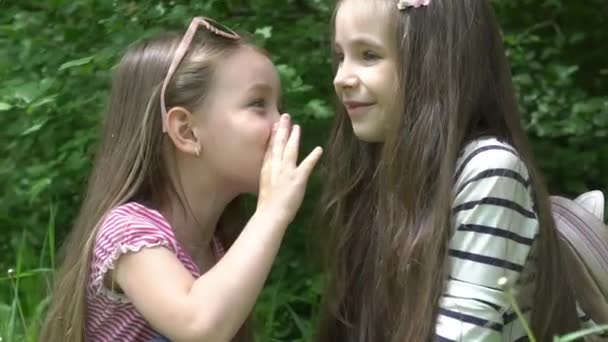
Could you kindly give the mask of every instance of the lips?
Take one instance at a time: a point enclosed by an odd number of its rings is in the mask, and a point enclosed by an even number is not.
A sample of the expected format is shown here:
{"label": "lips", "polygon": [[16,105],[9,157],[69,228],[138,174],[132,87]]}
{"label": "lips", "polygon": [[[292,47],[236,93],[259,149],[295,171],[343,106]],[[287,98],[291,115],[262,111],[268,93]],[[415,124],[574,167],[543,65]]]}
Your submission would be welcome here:
{"label": "lips", "polygon": [[363,108],[368,107],[374,104],[375,103],[369,102],[349,101],[345,101],[343,102],[347,110],[350,111]]}

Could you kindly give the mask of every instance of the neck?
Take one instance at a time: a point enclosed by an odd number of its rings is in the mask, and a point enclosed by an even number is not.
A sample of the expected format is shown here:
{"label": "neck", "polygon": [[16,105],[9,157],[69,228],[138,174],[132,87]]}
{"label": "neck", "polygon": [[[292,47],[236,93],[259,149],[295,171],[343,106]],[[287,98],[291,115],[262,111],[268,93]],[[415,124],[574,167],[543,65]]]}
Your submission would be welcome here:
{"label": "neck", "polygon": [[[177,240],[188,249],[197,250],[204,246],[208,246],[213,238],[219,221],[228,204],[237,197],[239,193],[233,189],[220,177],[215,177],[212,172],[199,169],[195,173],[177,170],[173,181],[177,194],[171,194],[166,206],[160,209],[165,216],[174,230]],[[180,168],[184,170],[193,170],[193,168]]]}

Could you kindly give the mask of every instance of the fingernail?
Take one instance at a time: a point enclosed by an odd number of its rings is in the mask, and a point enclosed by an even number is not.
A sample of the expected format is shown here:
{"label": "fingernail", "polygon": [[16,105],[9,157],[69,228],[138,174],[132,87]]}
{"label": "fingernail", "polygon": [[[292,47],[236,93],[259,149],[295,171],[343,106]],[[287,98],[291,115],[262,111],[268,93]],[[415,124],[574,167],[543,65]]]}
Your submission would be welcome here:
{"label": "fingernail", "polygon": [[290,116],[289,114],[283,114],[282,117],[283,120],[289,120]]}

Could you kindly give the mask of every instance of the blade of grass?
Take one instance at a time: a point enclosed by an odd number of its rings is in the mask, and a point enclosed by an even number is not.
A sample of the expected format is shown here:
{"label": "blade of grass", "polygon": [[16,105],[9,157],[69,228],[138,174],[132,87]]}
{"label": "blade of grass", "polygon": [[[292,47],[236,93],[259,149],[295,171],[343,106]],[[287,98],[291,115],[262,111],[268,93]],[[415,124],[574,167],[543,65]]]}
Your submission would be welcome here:
{"label": "blade of grass", "polygon": [[48,273],[52,273],[53,270],[50,268],[37,268],[39,269],[35,269],[23,272],[19,274],[13,275],[12,276],[0,277],[0,281],[6,281],[14,279],[30,278],[38,275]]}
{"label": "blade of grass", "polygon": [[21,304],[19,296],[20,274],[22,268],[23,260],[23,254],[25,250],[26,240],[26,234],[25,230],[22,234],[18,249],[16,264],[16,269],[15,276],[11,277],[11,284],[13,288],[14,303],[16,303],[16,309],[18,312],[22,327],[25,330],[27,326],[25,316]]}
{"label": "blade of grass", "polygon": [[306,340],[309,340],[311,330],[304,320],[302,320],[289,304],[286,304],[286,307],[297,327],[300,332],[301,336]]}
{"label": "blade of grass", "polygon": [[560,337],[556,337],[554,341],[562,342],[566,342],[575,341],[585,336],[598,333],[601,333],[605,331],[608,331],[608,325],[602,325],[598,326],[582,330],[567,334]]}

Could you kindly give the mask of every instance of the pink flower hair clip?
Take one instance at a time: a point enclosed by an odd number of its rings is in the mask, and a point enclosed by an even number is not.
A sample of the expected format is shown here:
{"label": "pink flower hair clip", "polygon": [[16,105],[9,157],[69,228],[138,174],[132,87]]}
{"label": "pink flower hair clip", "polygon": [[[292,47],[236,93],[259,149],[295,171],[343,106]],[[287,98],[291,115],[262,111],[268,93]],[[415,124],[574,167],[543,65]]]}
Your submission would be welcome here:
{"label": "pink flower hair clip", "polygon": [[418,8],[423,6],[427,6],[430,4],[431,0],[399,0],[397,4],[398,9],[402,11],[407,9],[411,7]]}

